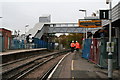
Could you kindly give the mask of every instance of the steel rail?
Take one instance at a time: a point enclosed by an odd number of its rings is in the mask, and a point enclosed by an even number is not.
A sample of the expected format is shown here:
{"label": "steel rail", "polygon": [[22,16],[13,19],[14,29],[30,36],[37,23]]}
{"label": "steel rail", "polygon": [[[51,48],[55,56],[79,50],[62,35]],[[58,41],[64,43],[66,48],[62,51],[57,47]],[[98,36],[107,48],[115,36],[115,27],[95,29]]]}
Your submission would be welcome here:
{"label": "steel rail", "polygon": [[38,57],[38,58],[26,63],[18,65],[17,67],[14,67],[10,69],[3,72],[1,73],[3,74],[7,73],[15,69],[17,69],[21,67],[25,66],[35,61],[36,60],[38,60],[52,55],[56,54],[57,53],[54,53],[50,54],[43,56]]}
{"label": "steel rail", "polygon": [[33,55],[31,56],[19,59],[5,63],[0,65],[0,67],[6,66],[11,64],[15,64],[14,63],[22,61],[36,56],[38,55]]}
{"label": "steel rail", "polygon": [[[19,80],[20,79],[35,69],[44,64],[53,59],[53,57],[44,61],[43,62],[31,67],[27,70],[26,70],[22,73],[21,71],[22,75],[20,75],[16,78],[15,79],[15,80]],[[16,76],[16,75],[15,74],[15,76]],[[10,79],[11,79],[11,78],[10,77]],[[14,79],[14,78],[13,77],[13,79]]]}
{"label": "steel rail", "polygon": [[50,75],[58,66],[64,59],[65,57],[69,55],[69,53],[67,54],[55,64],[46,72],[43,76],[38,79],[39,80],[47,80]]}

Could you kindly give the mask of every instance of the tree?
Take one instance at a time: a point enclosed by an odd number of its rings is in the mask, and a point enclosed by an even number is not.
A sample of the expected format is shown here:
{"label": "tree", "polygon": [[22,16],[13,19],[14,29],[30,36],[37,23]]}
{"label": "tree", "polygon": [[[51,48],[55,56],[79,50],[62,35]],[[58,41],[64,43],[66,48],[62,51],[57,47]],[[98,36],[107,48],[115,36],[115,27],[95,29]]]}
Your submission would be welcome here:
{"label": "tree", "polygon": [[68,48],[70,48],[70,45],[71,41],[78,41],[81,45],[82,43],[83,34],[81,33],[71,33],[67,35],[64,35],[66,34],[61,35],[55,39],[55,43],[56,42],[60,44],[63,44],[63,47]]}

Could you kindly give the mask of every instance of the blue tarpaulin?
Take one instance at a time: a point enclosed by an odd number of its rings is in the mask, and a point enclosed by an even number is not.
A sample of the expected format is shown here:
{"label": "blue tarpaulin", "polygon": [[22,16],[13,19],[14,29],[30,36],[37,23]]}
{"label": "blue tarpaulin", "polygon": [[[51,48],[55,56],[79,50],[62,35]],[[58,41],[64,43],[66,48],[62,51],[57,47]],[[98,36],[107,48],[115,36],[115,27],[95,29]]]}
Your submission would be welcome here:
{"label": "blue tarpaulin", "polygon": [[45,41],[35,38],[34,41],[35,44],[37,44],[37,48],[47,48],[48,44],[47,46],[48,43]]}
{"label": "blue tarpaulin", "polygon": [[90,52],[90,48],[92,40],[93,39],[85,39],[84,44],[82,51],[82,57],[86,59],[89,59]]}
{"label": "blue tarpaulin", "polygon": [[37,48],[43,48],[54,49],[54,46],[55,44],[51,42],[47,42],[36,38],[34,40],[34,44],[38,45],[37,46]]}
{"label": "blue tarpaulin", "polygon": [[21,41],[16,39],[13,39],[11,43],[11,49],[24,49],[25,48],[24,45],[24,40]]}

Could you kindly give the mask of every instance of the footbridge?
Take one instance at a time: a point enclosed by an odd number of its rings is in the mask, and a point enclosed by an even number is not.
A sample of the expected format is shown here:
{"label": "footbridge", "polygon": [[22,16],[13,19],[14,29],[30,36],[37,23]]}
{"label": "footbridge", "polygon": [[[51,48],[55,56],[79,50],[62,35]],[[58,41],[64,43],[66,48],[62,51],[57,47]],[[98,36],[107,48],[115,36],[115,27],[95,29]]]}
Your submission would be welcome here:
{"label": "footbridge", "polygon": [[[40,39],[44,33],[85,33],[86,29],[78,26],[78,23],[42,23],[40,22],[36,24],[35,27],[34,27],[27,32],[27,36],[28,34],[32,34],[33,37],[38,38]],[[94,32],[99,29],[101,28],[87,28],[87,31],[90,32]]]}

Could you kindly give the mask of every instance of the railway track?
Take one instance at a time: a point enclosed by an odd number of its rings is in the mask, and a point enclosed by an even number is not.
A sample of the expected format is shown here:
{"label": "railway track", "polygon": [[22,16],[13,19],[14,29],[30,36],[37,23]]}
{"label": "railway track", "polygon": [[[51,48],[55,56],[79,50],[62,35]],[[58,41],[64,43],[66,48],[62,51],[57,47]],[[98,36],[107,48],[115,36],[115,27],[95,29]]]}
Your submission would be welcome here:
{"label": "railway track", "polygon": [[57,68],[59,65],[67,55],[69,55],[69,53],[65,55],[55,64],[50,68],[49,69],[45,74],[38,79],[36,80],[50,80],[50,79],[52,76],[54,72]]}
{"label": "railway track", "polygon": [[23,61],[34,57],[38,56],[42,55],[40,56],[45,55],[51,53],[47,51],[44,51],[44,55],[42,51],[42,53],[40,53],[33,55],[22,58],[15,60],[4,63],[0,64],[0,67],[4,67],[4,66],[16,64],[17,62],[20,63],[18,62]]}
{"label": "railway track", "polygon": [[[50,54],[52,53],[48,53],[44,54],[44,55],[43,54],[41,55],[42,54],[36,55],[35,55],[28,57],[20,59],[6,63],[2,65],[0,65],[0,66],[2,70],[2,74],[6,73],[14,69],[14,68],[23,66],[25,64],[30,64],[28,63],[36,59],[42,58],[42,56],[45,57],[43,56],[46,55]],[[23,65],[23,63],[24,63],[24,64]]]}
{"label": "railway track", "polygon": [[[5,80],[18,80],[27,74],[40,66],[53,59],[60,55],[62,55],[63,52],[63,54],[67,51],[65,51],[61,52],[53,53],[42,56],[37,56],[37,57],[33,59],[33,58],[29,61],[23,64],[20,64],[20,65],[10,69],[5,70],[3,70],[2,75],[2,79]],[[5,67],[3,68],[5,69]]]}

